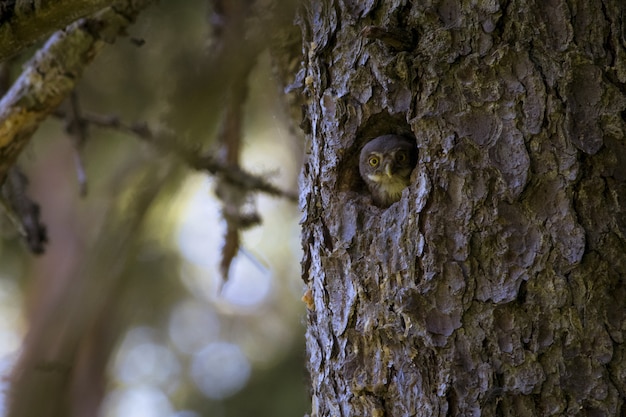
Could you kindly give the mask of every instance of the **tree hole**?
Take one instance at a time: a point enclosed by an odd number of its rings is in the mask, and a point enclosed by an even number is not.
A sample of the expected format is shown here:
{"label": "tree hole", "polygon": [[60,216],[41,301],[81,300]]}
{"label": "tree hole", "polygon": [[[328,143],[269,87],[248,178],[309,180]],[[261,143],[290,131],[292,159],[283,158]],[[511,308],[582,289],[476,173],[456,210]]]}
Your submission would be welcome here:
{"label": "tree hole", "polygon": [[368,194],[366,185],[359,173],[359,158],[361,149],[371,140],[380,136],[392,134],[406,137],[415,140],[415,137],[403,114],[398,114],[392,115],[388,113],[380,113],[371,116],[361,127],[357,133],[356,138],[351,147],[345,151],[344,157],[339,168],[338,179],[339,189],[342,191],[355,191],[360,194]]}

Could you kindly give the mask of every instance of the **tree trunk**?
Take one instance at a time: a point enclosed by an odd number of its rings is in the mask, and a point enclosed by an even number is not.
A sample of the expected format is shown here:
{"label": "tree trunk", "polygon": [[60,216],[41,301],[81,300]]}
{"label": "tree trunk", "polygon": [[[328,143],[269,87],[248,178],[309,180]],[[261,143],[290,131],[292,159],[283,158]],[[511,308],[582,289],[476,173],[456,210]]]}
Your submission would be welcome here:
{"label": "tree trunk", "polygon": [[[308,2],[301,14],[306,60],[304,64],[310,153],[303,170],[303,275],[310,291],[307,340],[312,387],[312,416],[626,416],[626,138],[626,4],[621,0],[486,1],[392,2],[329,0]],[[400,201],[385,209],[374,206],[358,172],[359,149],[369,140],[388,133],[415,137],[420,158]]]}

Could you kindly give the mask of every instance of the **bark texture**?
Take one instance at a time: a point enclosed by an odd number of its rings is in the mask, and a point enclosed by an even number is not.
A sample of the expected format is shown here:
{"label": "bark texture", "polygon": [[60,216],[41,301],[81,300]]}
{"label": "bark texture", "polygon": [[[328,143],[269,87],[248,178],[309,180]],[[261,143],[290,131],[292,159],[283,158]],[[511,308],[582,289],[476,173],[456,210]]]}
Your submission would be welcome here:
{"label": "bark texture", "polygon": [[[307,342],[312,383],[312,416],[626,416],[626,128],[626,4],[621,0],[486,1],[460,2],[452,0],[409,2],[329,0],[308,2],[301,14],[306,59],[304,65],[310,152],[303,171],[303,275],[311,293]],[[419,163],[401,200],[385,210],[374,207],[358,175],[358,151],[370,138],[389,133],[414,135],[419,149]]]}

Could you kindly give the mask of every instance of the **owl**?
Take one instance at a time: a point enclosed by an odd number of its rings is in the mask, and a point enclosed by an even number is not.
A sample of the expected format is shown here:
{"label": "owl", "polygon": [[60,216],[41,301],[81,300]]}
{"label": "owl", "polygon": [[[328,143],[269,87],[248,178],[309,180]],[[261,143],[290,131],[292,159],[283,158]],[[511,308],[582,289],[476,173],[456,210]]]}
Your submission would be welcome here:
{"label": "owl", "polygon": [[410,175],[417,162],[417,147],[413,140],[397,135],[384,135],[370,141],[361,149],[359,164],[360,175],[366,184],[376,205],[382,207],[387,207],[400,199],[403,189],[410,184]]}

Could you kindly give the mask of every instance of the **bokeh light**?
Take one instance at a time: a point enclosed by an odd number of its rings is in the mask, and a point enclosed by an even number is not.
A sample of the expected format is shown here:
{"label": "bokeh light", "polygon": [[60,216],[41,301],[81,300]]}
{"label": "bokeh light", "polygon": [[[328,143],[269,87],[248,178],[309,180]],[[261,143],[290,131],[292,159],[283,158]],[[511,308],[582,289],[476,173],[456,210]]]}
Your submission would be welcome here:
{"label": "bokeh light", "polygon": [[174,390],[180,371],[180,365],[176,356],[165,346],[155,342],[152,336],[153,330],[143,327],[138,327],[128,332],[119,350],[115,363],[115,372],[120,382],[126,385],[139,385],[146,384],[162,388],[168,391]]}
{"label": "bokeh light", "polygon": [[162,391],[152,386],[145,386],[142,385],[128,389],[112,391],[106,398],[102,408],[102,417],[128,416],[155,417],[172,417],[173,413],[173,408],[167,395]]}
{"label": "bokeh light", "polygon": [[236,344],[221,342],[211,344],[194,355],[191,367],[191,376],[198,387],[208,398],[219,399],[232,395],[244,386],[250,376],[251,368],[249,361]]}
{"label": "bokeh light", "polygon": [[21,312],[21,305],[22,299],[20,290],[14,281],[7,277],[0,277],[0,359],[13,353],[19,348],[22,338],[22,332],[23,322]]}
{"label": "bokeh light", "polygon": [[169,335],[172,342],[180,352],[187,354],[191,354],[201,349],[212,341],[217,340],[219,336],[220,327],[220,323],[219,319],[213,310],[206,304],[193,299],[189,299],[181,302],[174,308],[170,316],[169,325]]}

